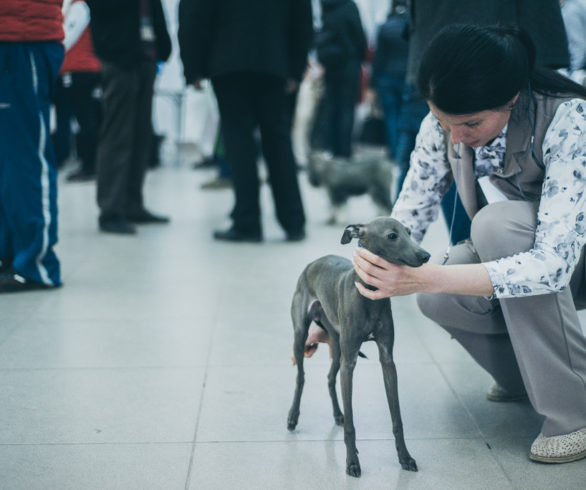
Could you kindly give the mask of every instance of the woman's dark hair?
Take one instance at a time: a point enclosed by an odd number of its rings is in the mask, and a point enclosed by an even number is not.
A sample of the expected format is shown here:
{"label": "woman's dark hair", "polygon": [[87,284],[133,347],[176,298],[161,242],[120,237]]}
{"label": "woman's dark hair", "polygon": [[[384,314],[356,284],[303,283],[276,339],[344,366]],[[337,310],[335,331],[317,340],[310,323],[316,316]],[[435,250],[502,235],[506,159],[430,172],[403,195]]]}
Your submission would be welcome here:
{"label": "woman's dark hair", "polygon": [[424,99],[430,101],[442,111],[451,114],[468,114],[485,110],[494,110],[504,106],[519,92],[530,90],[547,95],[558,96],[574,94],[580,97],[586,97],[586,89],[553,71],[535,66],[536,51],[533,43],[527,32],[516,26],[483,26],[460,24],[453,24],[443,29],[432,41],[424,53],[420,65],[417,81],[418,89]]}

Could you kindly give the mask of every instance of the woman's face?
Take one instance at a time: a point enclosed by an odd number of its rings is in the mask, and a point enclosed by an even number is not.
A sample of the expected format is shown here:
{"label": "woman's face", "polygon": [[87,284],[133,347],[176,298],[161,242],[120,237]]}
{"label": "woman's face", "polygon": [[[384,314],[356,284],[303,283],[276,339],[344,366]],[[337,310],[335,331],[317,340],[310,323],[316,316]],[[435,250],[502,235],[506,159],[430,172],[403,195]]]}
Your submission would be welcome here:
{"label": "woman's face", "polygon": [[510,117],[510,110],[518,97],[518,93],[504,108],[496,110],[487,110],[475,113],[462,115],[454,115],[445,113],[436,107],[432,102],[427,101],[431,111],[439,121],[443,129],[451,133],[451,138],[454,145],[460,143],[473,148],[483,146],[491,142],[500,133],[507,123]]}

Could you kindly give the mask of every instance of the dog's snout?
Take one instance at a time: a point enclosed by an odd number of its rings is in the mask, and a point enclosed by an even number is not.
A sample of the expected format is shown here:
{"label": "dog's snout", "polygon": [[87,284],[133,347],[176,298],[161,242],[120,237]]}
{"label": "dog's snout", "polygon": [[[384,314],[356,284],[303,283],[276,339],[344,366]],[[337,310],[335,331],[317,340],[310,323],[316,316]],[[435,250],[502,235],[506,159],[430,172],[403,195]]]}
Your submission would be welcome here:
{"label": "dog's snout", "polygon": [[430,259],[431,255],[427,252],[423,252],[421,255],[421,260],[422,264],[425,263],[427,263]]}

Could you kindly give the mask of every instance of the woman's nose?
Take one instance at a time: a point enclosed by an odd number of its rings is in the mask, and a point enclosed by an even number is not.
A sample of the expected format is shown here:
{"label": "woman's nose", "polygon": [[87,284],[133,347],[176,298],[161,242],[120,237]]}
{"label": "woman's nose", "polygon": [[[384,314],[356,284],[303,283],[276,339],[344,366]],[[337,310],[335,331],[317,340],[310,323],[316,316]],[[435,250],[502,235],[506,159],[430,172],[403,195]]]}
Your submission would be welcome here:
{"label": "woman's nose", "polygon": [[465,131],[463,129],[456,126],[453,126],[450,128],[451,132],[451,136],[452,144],[457,144],[463,141],[465,135]]}

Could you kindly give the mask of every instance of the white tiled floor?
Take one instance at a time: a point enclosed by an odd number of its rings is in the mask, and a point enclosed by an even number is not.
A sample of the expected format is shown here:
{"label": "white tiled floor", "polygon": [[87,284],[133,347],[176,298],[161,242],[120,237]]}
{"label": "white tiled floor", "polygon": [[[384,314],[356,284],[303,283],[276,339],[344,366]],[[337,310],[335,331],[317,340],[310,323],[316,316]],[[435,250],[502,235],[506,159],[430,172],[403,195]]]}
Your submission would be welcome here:
{"label": "white tiled floor", "polygon": [[[408,448],[419,464],[419,473],[403,472],[398,463],[374,344],[363,346],[369,360],[360,360],[355,373],[355,419],[363,476],[358,480],[345,475],[345,451],[342,429],[334,425],[326,385],[328,355],[323,346],[306,365],[306,382],[299,425],[294,433],[287,432],[286,419],[294,388],[295,371],[289,360],[292,336],[288,307],[298,275],[307,262],[329,252],[351,257],[353,247],[338,244],[343,227],[326,227],[327,202],[323,192],[309,187],[301,176],[308,220],[308,240],[297,244],[286,243],[274,219],[268,188],[263,188],[266,242],[259,245],[214,243],[211,229],[225,225],[232,198],[230,191],[201,192],[198,185],[214,173],[169,165],[148,174],[146,201],[153,210],[173,216],[170,226],[141,227],[136,237],[107,236],[97,233],[94,185],[60,182],[60,253],[65,286],[57,291],[0,296],[0,488],[10,490],[163,489],[433,489],[584,489],[586,478],[586,461],[556,467],[531,463],[527,457],[529,445],[540,429],[540,420],[528,403],[494,404],[484,398],[491,381],[442,330],[423,318],[410,297],[393,299],[396,328],[395,358],[398,368],[402,411]],[[423,245],[431,251],[441,251],[448,239],[442,222],[434,225]],[[350,210],[350,221],[367,221],[375,212],[367,198],[356,198]]]}

